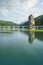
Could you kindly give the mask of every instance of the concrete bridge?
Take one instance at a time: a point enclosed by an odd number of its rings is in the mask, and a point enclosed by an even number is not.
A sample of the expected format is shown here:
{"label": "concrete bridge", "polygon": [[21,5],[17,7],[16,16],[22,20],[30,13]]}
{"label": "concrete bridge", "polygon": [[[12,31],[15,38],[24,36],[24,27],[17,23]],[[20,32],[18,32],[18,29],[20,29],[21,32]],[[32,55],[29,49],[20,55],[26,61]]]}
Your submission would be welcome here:
{"label": "concrete bridge", "polygon": [[0,32],[8,32],[16,30],[20,31],[18,30],[27,30],[28,28],[28,26],[0,26]]}
{"label": "concrete bridge", "polygon": [[[23,30],[21,31],[26,30],[30,30],[28,26],[0,26],[0,32],[10,32],[12,29],[12,31],[17,30]],[[34,26],[34,29],[37,30],[43,30],[43,26]]]}
{"label": "concrete bridge", "polygon": [[11,29],[12,27],[12,30],[16,30],[14,29],[21,30],[22,29],[23,30],[28,28],[28,26],[0,26],[0,29],[3,29],[1,28],[6,29],[6,28]]}

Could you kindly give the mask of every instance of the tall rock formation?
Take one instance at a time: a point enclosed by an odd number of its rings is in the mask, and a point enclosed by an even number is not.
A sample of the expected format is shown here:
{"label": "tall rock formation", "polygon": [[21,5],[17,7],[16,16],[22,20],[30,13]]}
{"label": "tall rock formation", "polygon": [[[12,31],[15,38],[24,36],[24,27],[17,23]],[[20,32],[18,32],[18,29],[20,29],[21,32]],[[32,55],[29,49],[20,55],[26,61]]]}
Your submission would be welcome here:
{"label": "tall rock formation", "polygon": [[34,29],[35,23],[35,21],[32,15],[30,15],[29,18],[29,28],[30,30],[34,30],[35,28]]}

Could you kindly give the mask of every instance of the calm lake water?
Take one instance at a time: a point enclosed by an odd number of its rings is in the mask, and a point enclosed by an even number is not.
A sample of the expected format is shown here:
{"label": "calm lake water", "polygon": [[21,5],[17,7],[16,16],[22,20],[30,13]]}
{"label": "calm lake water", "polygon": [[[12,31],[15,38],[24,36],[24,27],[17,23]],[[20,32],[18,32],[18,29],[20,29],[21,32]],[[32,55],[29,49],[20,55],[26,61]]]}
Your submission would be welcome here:
{"label": "calm lake water", "polygon": [[38,33],[34,32],[24,32],[18,31],[14,31],[10,33],[0,33],[0,65],[43,65],[43,32],[36,32]]}

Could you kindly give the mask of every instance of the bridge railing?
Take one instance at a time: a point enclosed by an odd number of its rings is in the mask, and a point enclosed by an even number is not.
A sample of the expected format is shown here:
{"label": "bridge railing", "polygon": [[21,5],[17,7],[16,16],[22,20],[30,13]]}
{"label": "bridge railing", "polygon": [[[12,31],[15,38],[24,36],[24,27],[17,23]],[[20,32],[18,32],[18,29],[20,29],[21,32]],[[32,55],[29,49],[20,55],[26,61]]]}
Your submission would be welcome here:
{"label": "bridge railing", "polygon": [[33,27],[37,30],[43,30],[43,26],[35,26]]}

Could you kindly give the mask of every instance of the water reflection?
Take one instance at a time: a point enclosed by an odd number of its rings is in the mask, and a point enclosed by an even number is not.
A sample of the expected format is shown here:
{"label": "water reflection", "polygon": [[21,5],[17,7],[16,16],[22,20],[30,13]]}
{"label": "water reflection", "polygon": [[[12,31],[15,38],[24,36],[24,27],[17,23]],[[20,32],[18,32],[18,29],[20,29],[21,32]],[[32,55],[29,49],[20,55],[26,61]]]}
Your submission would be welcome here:
{"label": "water reflection", "polygon": [[30,43],[34,43],[33,42],[35,38],[38,40],[43,41],[43,32],[37,32],[29,31],[28,36],[28,40]]}
{"label": "water reflection", "polygon": [[33,43],[34,39],[36,39],[40,41],[43,41],[43,32],[38,32],[31,31],[27,32],[23,32],[28,35],[28,41],[29,43]]}
{"label": "water reflection", "polygon": [[[37,39],[37,40],[43,41],[43,32],[34,32],[35,31],[23,32],[23,31],[12,31],[11,29],[10,32],[9,31],[3,32],[1,31],[2,33],[0,33],[0,36],[6,36],[7,35],[7,36],[10,36],[8,34],[12,34],[13,35],[14,34],[14,36],[17,36],[18,35],[18,38],[20,36],[21,39],[23,34],[25,36],[25,34],[28,36],[28,42],[32,44],[33,43],[34,39]],[[21,37],[20,34],[22,34]],[[25,34],[22,33],[25,33]],[[24,37],[25,38],[25,37]]]}
{"label": "water reflection", "polygon": [[35,38],[36,38],[41,41],[43,41],[43,32],[35,32]]}
{"label": "water reflection", "polygon": [[35,37],[35,32],[29,31],[29,39],[28,39],[30,43],[32,43]]}
{"label": "water reflection", "polygon": [[[43,41],[43,33],[40,33],[40,32],[39,33],[36,33],[31,31],[30,32],[20,32],[20,31],[14,31],[14,33],[11,34],[9,33],[9,34],[6,33],[6,34],[0,33],[0,65],[41,65],[42,62],[42,65],[43,65],[43,42],[41,42],[39,40],[42,40]],[[31,45],[30,43],[32,43],[34,41],[34,44]],[[36,40],[34,41],[35,38]],[[36,41],[38,42],[36,43]],[[37,41],[38,38],[38,41]],[[29,42],[31,42],[29,43]],[[40,43],[39,43],[40,42]],[[38,63],[38,64],[37,63]]]}

